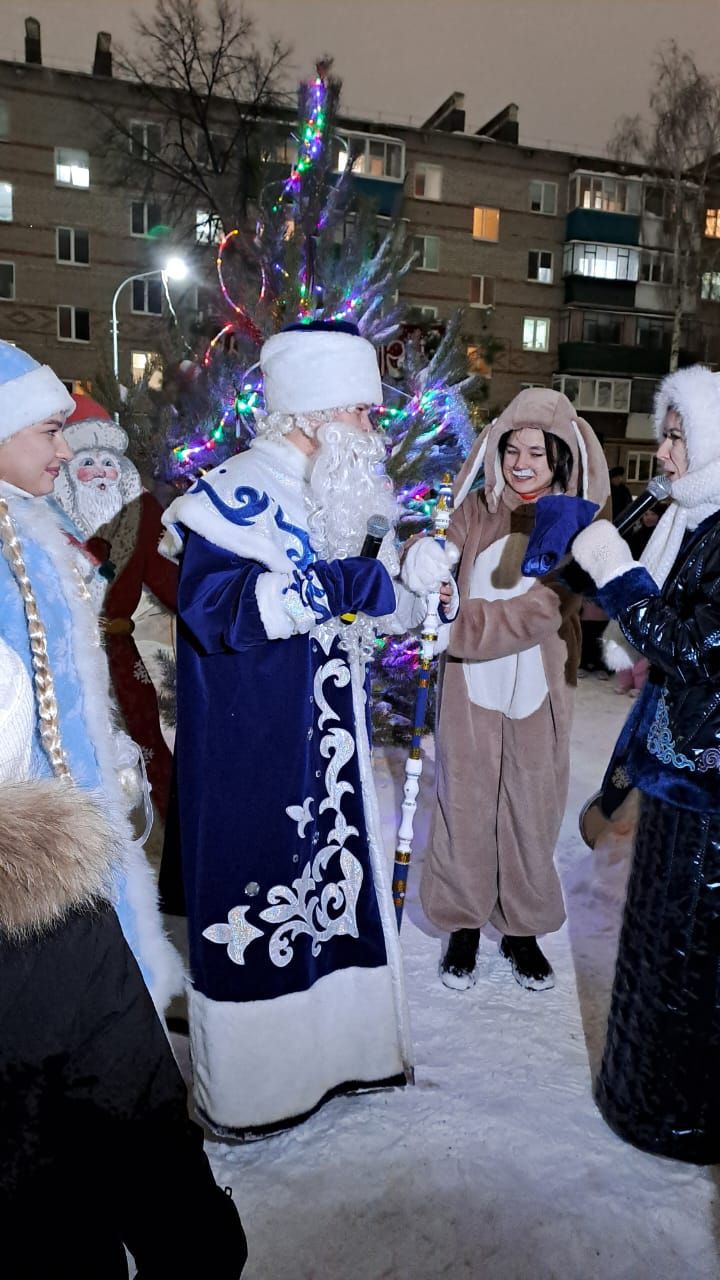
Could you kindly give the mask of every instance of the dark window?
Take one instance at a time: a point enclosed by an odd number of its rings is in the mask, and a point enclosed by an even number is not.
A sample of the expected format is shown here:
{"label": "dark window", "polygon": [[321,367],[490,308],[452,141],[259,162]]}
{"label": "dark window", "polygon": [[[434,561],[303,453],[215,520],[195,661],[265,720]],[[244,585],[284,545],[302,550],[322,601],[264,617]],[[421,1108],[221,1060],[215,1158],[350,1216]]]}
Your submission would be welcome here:
{"label": "dark window", "polygon": [[13,263],[7,262],[0,262],[0,299],[9,300],[13,300],[15,296],[15,267]]}
{"label": "dark window", "polygon": [[583,317],[583,329],[582,342],[613,344],[618,345],[622,343],[622,318],[611,313],[584,312]]}

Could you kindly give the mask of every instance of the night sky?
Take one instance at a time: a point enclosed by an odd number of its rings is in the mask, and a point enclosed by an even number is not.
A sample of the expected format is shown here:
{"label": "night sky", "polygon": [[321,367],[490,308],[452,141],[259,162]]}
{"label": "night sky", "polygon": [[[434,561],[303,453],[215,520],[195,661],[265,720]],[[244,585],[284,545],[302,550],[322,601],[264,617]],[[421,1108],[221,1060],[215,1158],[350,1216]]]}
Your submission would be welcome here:
{"label": "night sky", "polygon": [[[720,72],[720,7],[717,0],[363,0],[248,0],[262,35],[278,34],[294,46],[292,80],[311,73],[315,57],[325,51],[334,54],[336,70],[344,79],[343,107],[349,112],[401,123],[421,123],[453,89],[466,93],[467,128],[473,131],[510,101],[519,103],[521,141],[578,150],[602,151],[618,113],[641,111],[645,106],[653,53],[659,41],[675,36],[681,46],[694,52],[702,69]],[[31,13],[43,23],[43,51],[46,64],[90,70],[96,30],[111,30],[116,43],[131,42],[133,12],[148,16],[154,9],[153,0],[0,0],[0,57],[23,58],[23,18]]]}

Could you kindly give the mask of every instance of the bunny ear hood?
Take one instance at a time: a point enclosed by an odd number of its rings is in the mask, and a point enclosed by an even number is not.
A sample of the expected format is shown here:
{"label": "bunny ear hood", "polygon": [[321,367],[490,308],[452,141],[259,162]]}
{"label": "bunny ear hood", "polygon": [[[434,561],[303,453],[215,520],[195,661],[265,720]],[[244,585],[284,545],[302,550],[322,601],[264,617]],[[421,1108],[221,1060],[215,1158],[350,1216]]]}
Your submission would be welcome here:
{"label": "bunny ear hood", "polygon": [[585,498],[595,503],[602,509],[609,498],[610,488],[607,464],[600,443],[590,425],[576,414],[572,404],[562,393],[546,388],[530,388],[517,395],[497,418],[484,429],[472,449],[457,478],[455,502],[458,506],[470,490],[481,466],[485,467],[485,494],[488,507],[492,512],[496,511],[505,485],[499,454],[499,441],[508,432],[526,427],[538,428],[563,440],[570,450],[573,463],[567,494]]}

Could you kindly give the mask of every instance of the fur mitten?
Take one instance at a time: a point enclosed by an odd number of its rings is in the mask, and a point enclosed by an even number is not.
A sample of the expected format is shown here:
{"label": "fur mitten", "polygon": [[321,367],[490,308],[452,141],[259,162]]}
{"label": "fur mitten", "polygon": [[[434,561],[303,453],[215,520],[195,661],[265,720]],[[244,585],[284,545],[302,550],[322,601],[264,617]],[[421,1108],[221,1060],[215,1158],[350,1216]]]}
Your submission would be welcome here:
{"label": "fur mitten", "polygon": [[596,520],[573,540],[571,551],[573,558],[593,579],[599,589],[604,587],[608,582],[635,567],[636,563],[628,546],[613,525],[608,520]]}
{"label": "fur mitten", "polygon": [[447,553],[432,537],[421,537],[409,547],[402,564],[401,577],[404,584],[414,593],[421,596],[438,591],[442,583],[452,579],[452,567]]}

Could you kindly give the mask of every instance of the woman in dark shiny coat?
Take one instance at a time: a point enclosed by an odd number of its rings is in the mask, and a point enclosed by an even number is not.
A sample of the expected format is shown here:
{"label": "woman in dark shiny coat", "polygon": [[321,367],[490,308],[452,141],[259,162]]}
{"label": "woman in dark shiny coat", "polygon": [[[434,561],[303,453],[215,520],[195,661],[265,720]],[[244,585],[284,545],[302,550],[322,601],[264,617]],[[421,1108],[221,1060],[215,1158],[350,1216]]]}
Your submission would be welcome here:
{"label": "woman in dark shiny coat", "polygon": [[613,620],[606,644],[606,659],[615,670],[631,664],[640,653],[650,661],[649,679],[620,736],[603,785],[603,807],[608,815],[631,786],[640,789],[642,800],[620,942],[604,1056],[595,1094],[604,1118],[619,1135],[647,1151],[701,1164],[720,1162],[720,732],[720,378],[699,365],[668,376],[659,387],[654,424],[661,442],[657,456],[672,483],[672,499],[638,563],[611,524],[597,521],[574,540],[573,556],[597,583],[599,602]]}

